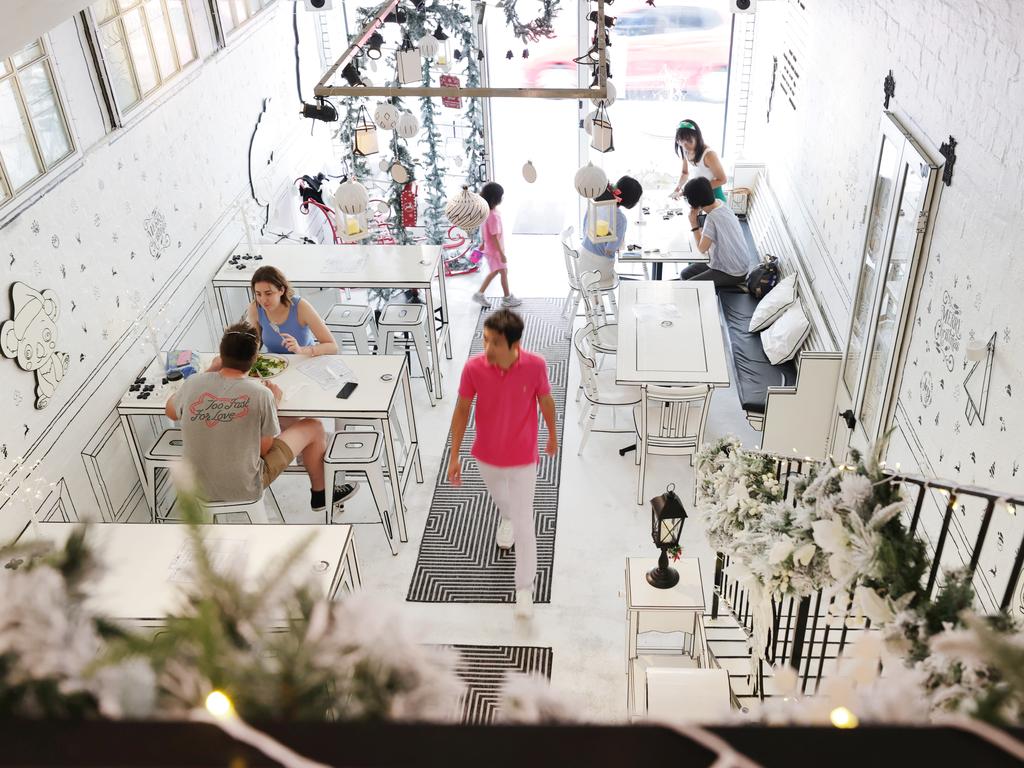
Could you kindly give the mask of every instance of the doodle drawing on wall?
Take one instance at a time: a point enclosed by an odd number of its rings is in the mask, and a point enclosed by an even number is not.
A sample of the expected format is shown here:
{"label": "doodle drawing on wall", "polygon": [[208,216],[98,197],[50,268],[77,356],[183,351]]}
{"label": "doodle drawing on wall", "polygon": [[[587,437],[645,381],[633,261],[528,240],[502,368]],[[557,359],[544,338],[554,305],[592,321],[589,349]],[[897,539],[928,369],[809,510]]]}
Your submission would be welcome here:
{"label": "doodle drawing on wall", "polygon": [[23,370],[36,373],[36,396],[35,407],[40,410],[47,406],[68,368],[69,354],[56,350],[58,306],[56,293],[50,288],[40,292],[21,282],[14,282],[10,290],[12,311],[11,318],[0,325],[0,347],[6,357],[14,359]]}

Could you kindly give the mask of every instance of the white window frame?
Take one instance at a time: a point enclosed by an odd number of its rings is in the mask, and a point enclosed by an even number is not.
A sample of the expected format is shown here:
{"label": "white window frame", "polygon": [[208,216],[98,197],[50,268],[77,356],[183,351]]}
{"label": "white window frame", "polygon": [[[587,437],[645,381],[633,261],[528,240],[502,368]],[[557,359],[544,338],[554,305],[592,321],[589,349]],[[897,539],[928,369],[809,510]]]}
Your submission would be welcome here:
{"label": "white window frame", "polygon": [[[236,10],[236,0],[210,0],[211,8],[215,16],[222,46],[226,46],[229,36],[245,27],[249,22],[258,17],[272,5],[276,0],[240,0],[246,5],[245,18],[239,19]],[[226,5],[230,16],[231,27],[225,26],[224,10]],[[260,6],[255,10],[251,10],[251,3],[255,3]]]}
{"label": "white window frame", "polygon": [[[115,0],[116,11],[114,16],[102,22],[91,4],[88,10],[96,45],[96,52],[102,64],[104,84],[122,126],[124,118],[149,102],[169,84],[178,79],[181,75],[201,62],[193,14],[188,0],[184,0],[181,4],[185,14],[192,57],[183,64],[179,45],[170,22],[170,15],[166,0],[160,0],[166,32],[176,67],[173,73],[164,76],[160,69],[149,18],[145,8],[146,0],[135,0],[130,7],[121,9],[119,3]],[[129,74],[138,96],[135,101],[127,105],[120,103],[117,97],[113,78],[110,73],[102,40],[102,29],[114,24],[118,25],[129,67]],[[127,33],[123,18],[126,14],[140,9],[143,18],[146,41],[152,60],[157,83],[148,90],[143,91],[137,75],[135,57],[128,43]]]}
{"label": "white window frame", "polygon": [[[44,36],[37,39],[41,54],[17,67],[12,56],[0,59],[11,71],[0,71],[0,81],[10,80],[14,86],[15,96],[28,122],[29,138],[37,163],[42,169],[39,173],[16,189],[12,187],[2,156],[0,156],[0,211],[8,207],[24,193],[34,188],[40,180],[62,165],[77,153],[77,144],[67,112],[50,52]],[[47,164],[40,147],[33,119],[28,109],[22,87],[18,76],[19,72],[41,61],[45,64],[61,120],[68,138],[69,148],[65,155]]]}

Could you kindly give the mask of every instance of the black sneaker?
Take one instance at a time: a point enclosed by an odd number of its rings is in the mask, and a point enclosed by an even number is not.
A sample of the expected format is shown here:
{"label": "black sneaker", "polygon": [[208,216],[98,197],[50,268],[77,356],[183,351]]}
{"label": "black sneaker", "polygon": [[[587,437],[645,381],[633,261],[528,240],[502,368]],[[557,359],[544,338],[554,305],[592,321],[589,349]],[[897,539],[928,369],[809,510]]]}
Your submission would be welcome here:
{"label": "black sneaker", "polygon": [[[332,497],[332,506],[342,503],[347,499],[354,495],[359,487],[351,484],[345,484],[334,487]],[[324,511],[326,507],[326,498],[325,491],[311,491],[311,507],[313,511],[318,512]]]}

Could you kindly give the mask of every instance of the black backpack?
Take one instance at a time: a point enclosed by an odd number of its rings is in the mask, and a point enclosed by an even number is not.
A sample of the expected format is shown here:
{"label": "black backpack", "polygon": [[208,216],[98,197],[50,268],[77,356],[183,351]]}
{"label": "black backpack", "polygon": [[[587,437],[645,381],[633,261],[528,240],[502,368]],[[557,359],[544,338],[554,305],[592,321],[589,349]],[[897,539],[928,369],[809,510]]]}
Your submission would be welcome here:
{"label": "black backpack", "polygon": [[767,254],[758,265],[749,272],[746,279],[748,293],[759,301],[779,282],[779,269],[777,257]]}

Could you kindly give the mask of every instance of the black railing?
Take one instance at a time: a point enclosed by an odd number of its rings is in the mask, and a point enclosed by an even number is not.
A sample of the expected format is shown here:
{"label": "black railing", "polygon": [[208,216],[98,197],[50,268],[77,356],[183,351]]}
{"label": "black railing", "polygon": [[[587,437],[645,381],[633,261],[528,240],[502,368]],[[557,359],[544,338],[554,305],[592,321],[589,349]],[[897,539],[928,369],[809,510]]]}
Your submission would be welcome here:
{"label": "black railing", "polygon": [[[763,662],[775,666],[787,664],[797,670],[801,692],[816,692],[827,671],[828,662],[835,662],[849,643],[851,633],[870,629],[870,622],[851,616],[853,593],[827,598],[820,592],[800,597],[773,598],[771,631],[752,685],[761,698],[765,695]],[[984,505],[973,542],[965,535],[967,549],[964,566],[974,581],[994,518],[1001,504],[1011,515],[1024,508],[1024,499],[975,486],[967,486],[905,473],[886,471],[888,479],[900,486],[907,504],[906,515],[910,532],[924,539],[932,550],[925,591],[927,598],[935,592],[958,506],[966,513],[966,502]],[[715,585],[712,601],[712,619],[718,618],[723,603],[749,637],[753,635],[753,609],[748,591],[728,573],[729,556],[718,552],[715,570]],[[796,503],[795,485],[815,462],[776,456],[776,477],[782,485],[786,500]],[[1013,563],[998,603],[980,606],[984,610],[1008,611],[1024,565],[1024,539],[1023,535],[1015,553]],[[934,494],[940,499],[941,523],[933,542],[922,536],[922,516],[926,500]]]}

